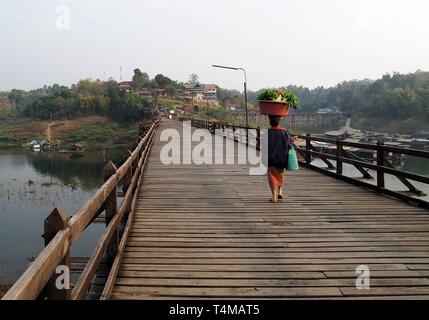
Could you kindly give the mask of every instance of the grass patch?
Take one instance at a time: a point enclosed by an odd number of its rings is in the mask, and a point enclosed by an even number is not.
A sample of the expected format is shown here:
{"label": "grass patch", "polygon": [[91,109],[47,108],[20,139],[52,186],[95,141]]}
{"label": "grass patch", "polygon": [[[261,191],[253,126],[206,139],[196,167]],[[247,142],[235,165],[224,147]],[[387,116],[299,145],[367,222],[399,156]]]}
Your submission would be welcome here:
{"label": "grass patch", "polygon": [[115,122],[111,122],[107,123],[103,123],[91,125],[82,129],[80,129],[63,138],[65,144],[82,143],[87,146],[96,147],[107,147],[132,143],[137,138],[138,132],[138,125],[136,124],[121,123]]}
{"label": "grass patch", "polygon": [[[75,143],[81,143],[88,147],[114,147],[118,145],[127,145],[134,142],[138,135],[138,123],[122,123],[113,121],[107,118],[92,118],[82,118],[70,120],[59,120],[54,123],[52,130],[54,138],[62,140],[64,148]],[[13,121],[0,121],[0,147],[20,146],[33,140],[41,140],[45,139],[47,129],[49,121],[43,122],[25,119],[18,119]]]}
{"label": "grass patch", "polygon": [[21,146],[21,145],[33,140],[39,140],[43,138],[43,137],[39,129],[40,123],[34,121],[30,121],[25,119],[18,119],[16,120],[10,120],[0,121],[0,147]]}
{"label": "grass patch", "polygon": [[23,139],[18,137],[9,135],[0,135],[0,144],[17,144]]}
{"label": "grass patch", "polygon": [[24,123],[24,121],[17,120],[15,121],[1,121],[0,130],[0,135],[2,135],[10,131],[16,130],[20,128]]}

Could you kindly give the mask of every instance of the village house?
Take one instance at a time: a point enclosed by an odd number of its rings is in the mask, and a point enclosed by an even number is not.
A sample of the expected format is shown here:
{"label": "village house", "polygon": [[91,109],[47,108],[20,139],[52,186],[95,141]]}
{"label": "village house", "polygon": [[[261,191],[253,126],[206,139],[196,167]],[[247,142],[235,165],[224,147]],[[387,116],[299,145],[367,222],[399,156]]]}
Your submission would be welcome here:
{"label": "village house", "polygon": [[119,82],[119,85],[118,83],[120,89],[127,92],[131,92],[133,89],[133,82],[131,81],[121,81],[123,82]]}
{"label": "village house", "polygon": [[166,97],[167,95],[167,93],[165,89],[154,89],[154,91],[156,95]]}
{"label": "village house", "polygon": [[192,101],[192,96],[190,92],[186,90],[178,90],[176,96],[178,98],[185,101]]}
{"label": "village house", "polygon": [[187,92],[193,97],[193,101],[200,102],[205,102],[207,101],[214,104],[218,104],[217,95],[217,86],[214,84],[201,84],[199,83],[195,84],[187,83],[185,84],[184,84],[186,92]]}
{"label": "village house", "polygon": [[227,104],[226,107],[229,111],[235,111],[239,108],[239,104]]}
{"label": "village house", "polygon": [[[176,95],[183,100],[191,100],[197,102],[208,102],[214,104],[218,104],[217,93],[217,86],[214,84],[195,84],[187,83],[183,85],[185,86],[184,90],[179,90]],[[135,91],[139,95],[143,97],[146,96],[150,96],[154,93],[159,96],[167,96],[167,93],[165,89],[155,89],[145,88],[139,89],[135,88],[132,81],[120,81],[119,86],[120,90],[127,92],[131,92]]]}
{"label": "village house", "polygon": [[134,92],[138,94],[139,96],[144,97],[151,96],[154,92],[159,96],[166,96],[166,90],[164,89],[157,89],[143,88],[139,89],[135,87],[132,81],[123,81],[119,83],[119,86],[120,90],[127,92]]}
{"label": "village house", "polygon": [[213,103],[218,104],[217,95],[217,86],[213,84],[207,84],[202,86],[204,86],[204,96],[205,100],[210,102]]}
{"label": "village house", "polygon": [[136,93],[140,96],[143,97],[147,96],[151,96],[152,93],[151,93],[150,89],[144,88],[140,90]]}

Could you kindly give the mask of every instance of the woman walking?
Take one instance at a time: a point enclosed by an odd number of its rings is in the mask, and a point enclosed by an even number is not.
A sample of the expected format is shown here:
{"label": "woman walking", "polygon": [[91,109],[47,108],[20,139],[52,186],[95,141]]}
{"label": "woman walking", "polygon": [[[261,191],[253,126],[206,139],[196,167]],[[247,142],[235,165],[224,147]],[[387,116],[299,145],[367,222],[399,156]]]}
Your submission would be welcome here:
{"label": "woman walking", "polygon": [[276,203],[278,199],[283,199],[284,172],[285,168],[287,168],[288,160],[288,153],[293,144],[292,140],[285,130],[279,126],[281,116],[269,116],[269,119],[271,127],[268,132],[268,165],[267,174],[272,194],[271,202]]}

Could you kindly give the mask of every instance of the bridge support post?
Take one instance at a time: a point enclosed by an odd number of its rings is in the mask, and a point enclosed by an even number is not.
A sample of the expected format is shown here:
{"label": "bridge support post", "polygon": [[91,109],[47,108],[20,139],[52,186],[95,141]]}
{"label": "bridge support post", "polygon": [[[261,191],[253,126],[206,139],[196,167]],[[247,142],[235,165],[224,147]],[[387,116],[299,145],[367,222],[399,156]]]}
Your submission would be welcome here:
{"label": "bridge support post", "polygon": [[[116,186],[108,196],[105,203],[106,228],[112,219],[113,219],[117,212],[117,189]],[[113,261],[117,253],[118,249],[118,244],[119,240],[118,235],[118,230],[115,230],[112,236],[110,243],[109,242],[106,252],[108,261]],[[116,173],[116,168],[112,161],[109,161],[103,171],[104,176],[104,180],[107,181],[112,175]]]}
{"label": "bridge support post", "polygon": [[[123,184],[122,186],[123,194],[124,198],[126,194],[128,190],[128,189],[132,182],[132,178],[137,167],[136,166],[135,162],[133,162],[129,169],[127,171],[123,179]],[[123,217],[121,221],[122,224],[119,226],[120,230],[119,236],[121,236],[123,227],[125,224],[128,218],[129,213],[131,210],[131,202],[130,202],[127,207],[124,213]],[[131,156],[132,152],[128,149],[129,156]],[[140,141],[136,142],[139,143]]]}
{"label": "bridge support post", "polygon": [[[45,220],[44,223],[44,233],[43,237],[45,241],[45,245],[46,247],[59,231],[66,229],[68,226],[68,216],[62,211],[56,208],[55,208]],[[62,289],[58,288],[56,284],[57,279],[59,275],[54,273],[46,285],[44,291],[46,295],[48,300],[71,300],[71,287]],[[70,277],[71,267],[70,258],[70,247],[69,247],[64,257],[60,263],[60,265],[66,266],[68,269],[68,276]],[[71,280],[72,279],[68,279],[70,285]]]}
{"label": "bridge support post", "polygon": [[[384,172],[382,168],[384,166],[385,162],[385,157],[384,150],[381,148],[377,148],[377,186],[380,188],[385,188]],[[384,142],[380,140],[377,142],[377,146],[383,146],[384,144]]]}
{"label": "bridge support post", "polygon": [[306,159],[306,164],[310,165],[311,163],[311,152],[310,154],[311,148],[311,137],[310,133],[307,133],[306,136],[306,154],[305,161]]}
{"label": "bridge support post", "polygon": [[336,168],[336,172],[338,175],[342,175],[343,173],[343,163],[339,158],[343,156],[343,148],[341,142],[342,141],[338,138],[337,137],[336,144],[336,155],[337,159]]}
{"label": "bridge support post", "polygon": [[261,136],[260,129],[259,125],[256,130],[257,135],[256,138],[256,149],[259,150],[260,150],[260,142]]}

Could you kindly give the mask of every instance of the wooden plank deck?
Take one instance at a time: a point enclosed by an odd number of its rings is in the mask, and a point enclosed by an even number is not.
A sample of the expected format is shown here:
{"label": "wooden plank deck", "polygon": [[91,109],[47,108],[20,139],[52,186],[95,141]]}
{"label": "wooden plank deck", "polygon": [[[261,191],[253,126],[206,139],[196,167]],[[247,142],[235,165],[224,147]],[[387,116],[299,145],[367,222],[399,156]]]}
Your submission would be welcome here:
{"label": "wooden plank deck", "polygon": [[[178,128],[181,123],[164,120],[159,127],[139,192],[133,223],[111,297],[113,299],[155,299],[302,298],[429,298],[429,212],[307,169],[286,175],[286,197],[276,204],[269,203],[270,193],[265,176],[250,176],[246,165],[163,165],[160,160],[160,132],[170,126]],[[357,289],[355,285],[357,265],[367,265],[370,270],[370,289]]]}

